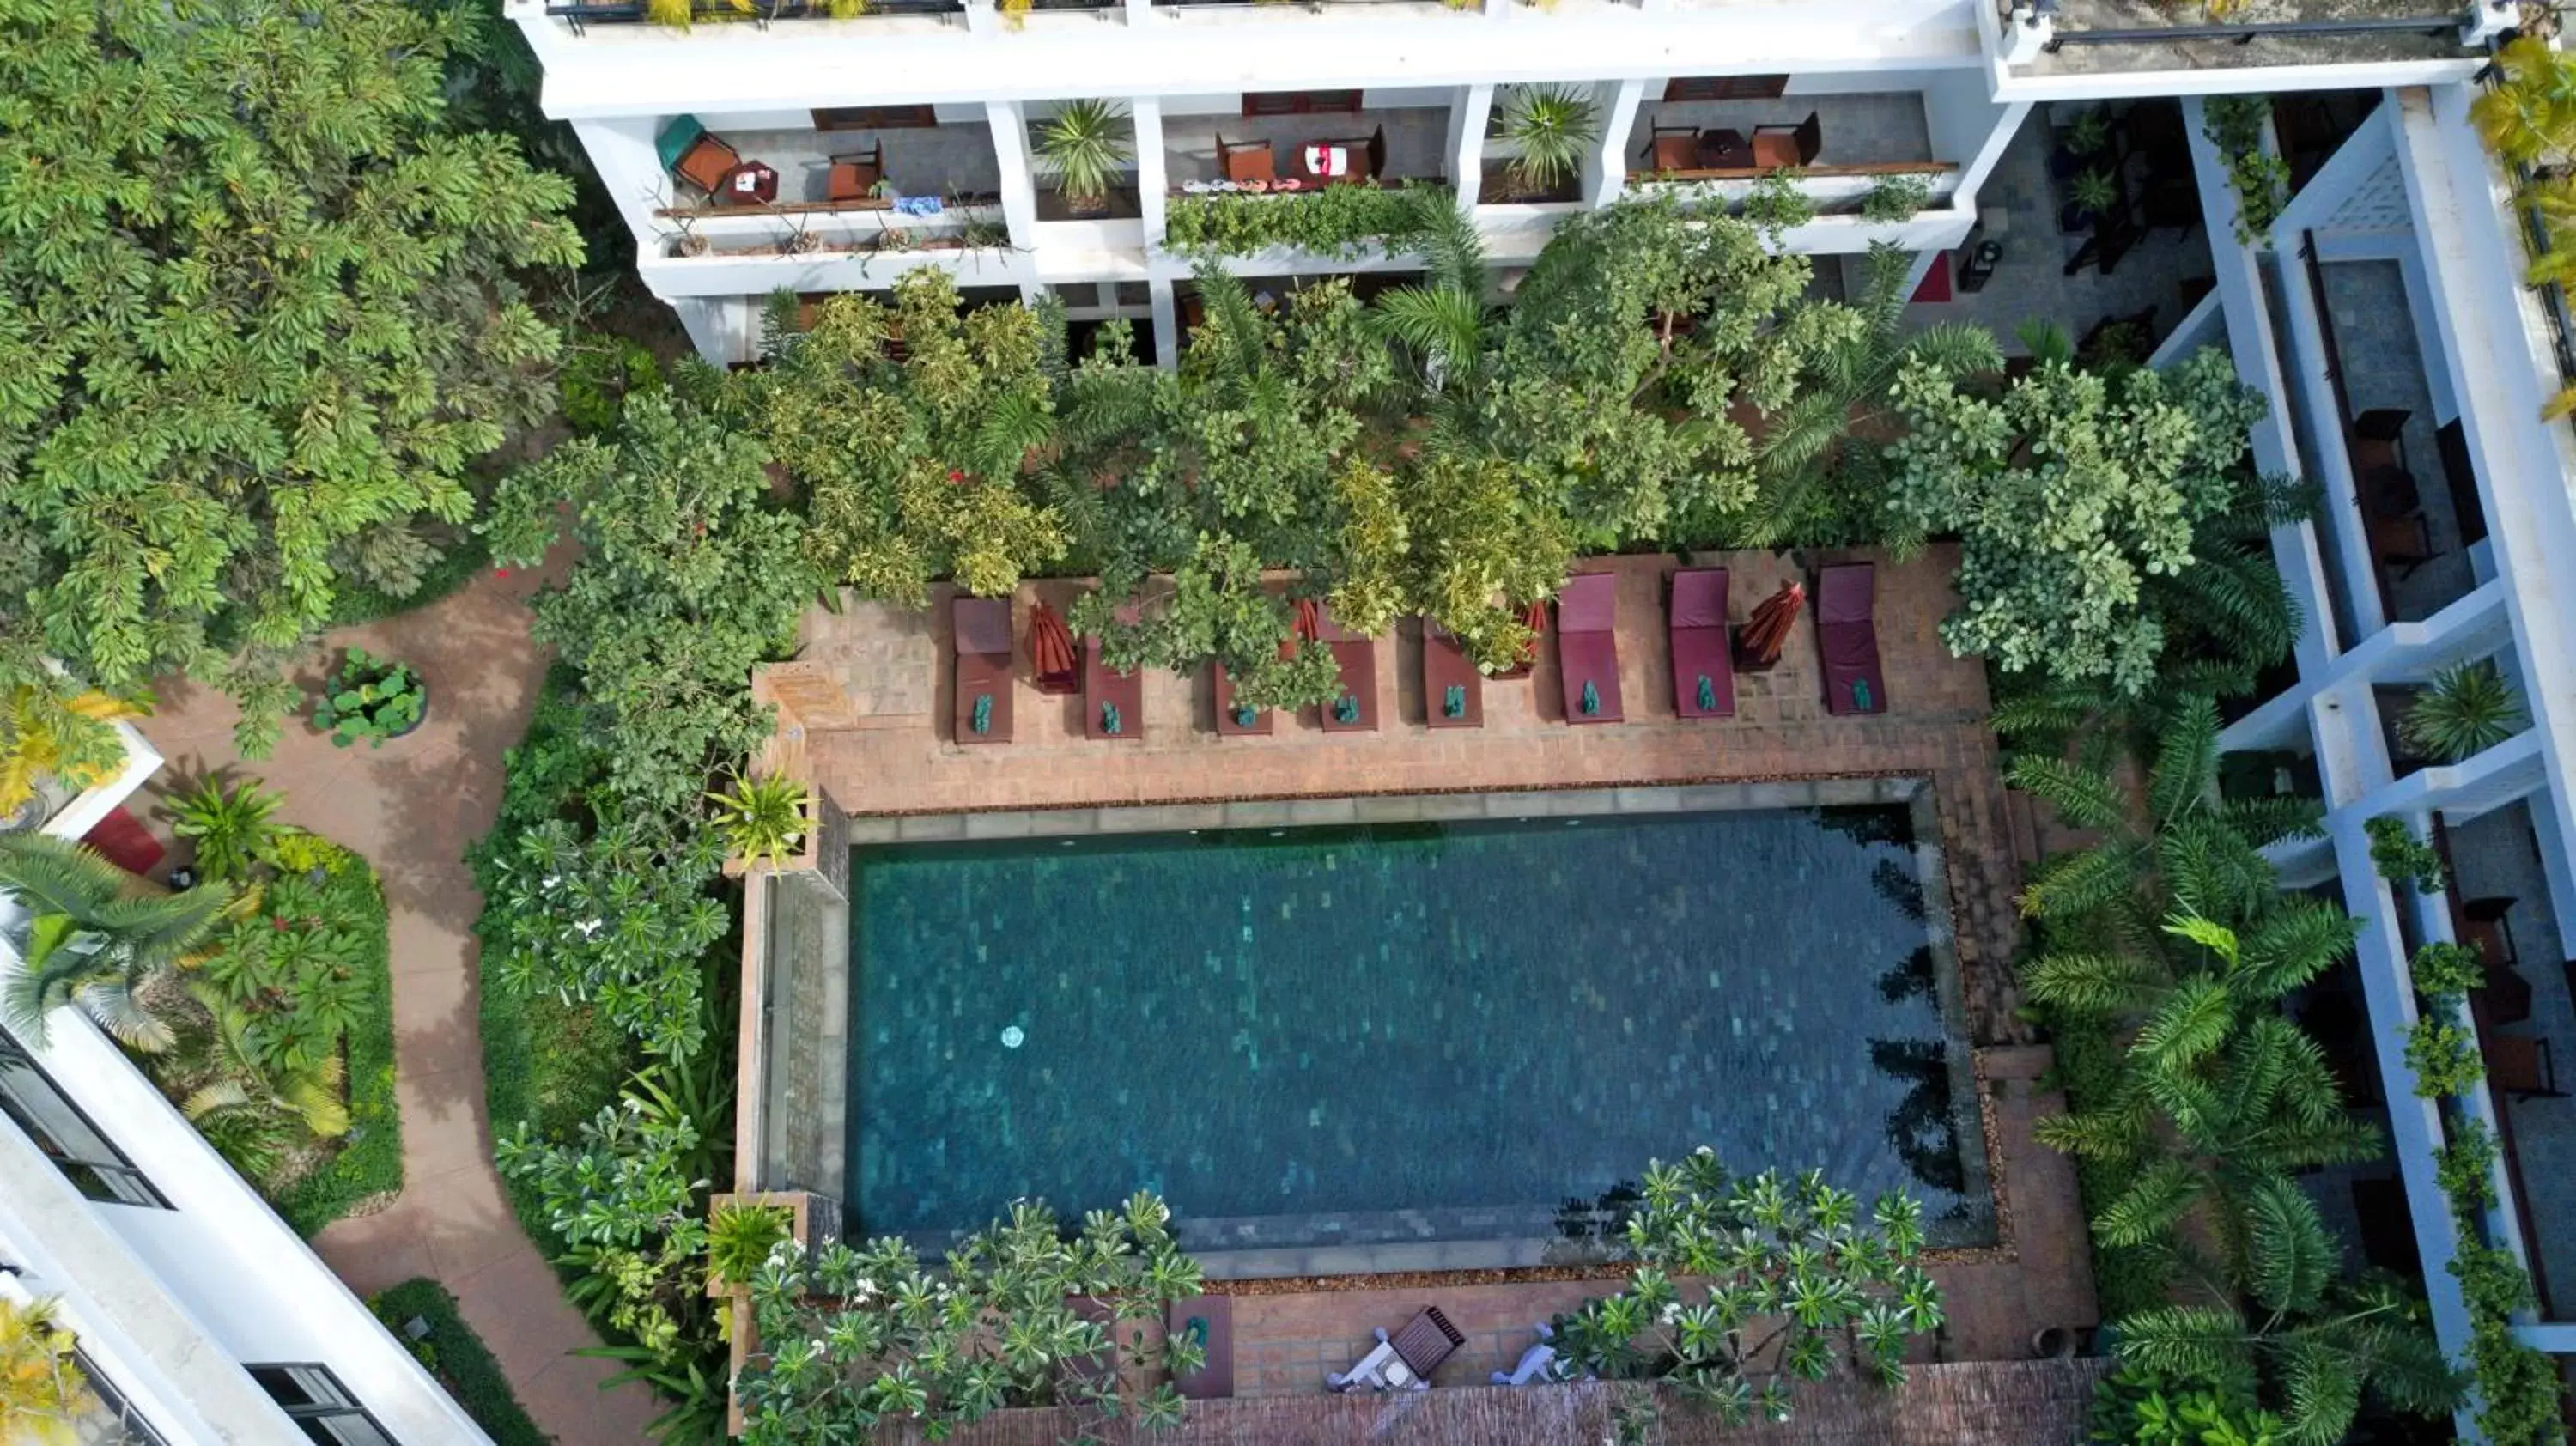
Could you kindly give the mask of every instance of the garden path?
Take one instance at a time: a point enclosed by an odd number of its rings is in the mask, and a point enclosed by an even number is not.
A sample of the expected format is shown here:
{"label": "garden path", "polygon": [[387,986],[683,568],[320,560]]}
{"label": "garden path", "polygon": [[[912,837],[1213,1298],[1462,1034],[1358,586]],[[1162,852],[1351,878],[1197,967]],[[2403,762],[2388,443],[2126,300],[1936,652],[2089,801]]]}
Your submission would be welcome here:
{"label": "garden path", "polygon": [[635,1446],[657,1407],[645,1386],[601,1387],[620,1365],[568,1353],[600,1343],[516,1220],[493,1167],[479,1034],[478,945],[470,930],[481,903],[462,855],[494,822],[502,792],[502,753],[523,737],[549,654],[531,639],[526,598],[546,576],[484,572],[449,598],[372,624],[331,633],[325,659],[351,644],[414,663],[432,688],[429,718],[415,734],[379,749],[338,749],[293,718],[269,760],[244,764],[230,742],[237,711],[220,693],[185,682],[164,682],[149,734],[171,763],[156,784],[165,793],[210,771],[254,774],[286,796],[279,818],[323,833],[370,858],[389,898],[398,1098],[402,1115],[405,1188],[385,1210],[330,1225],[312,1243],[341,1279],[361,1296],[422,1274],[442,1281],[497,1359],[529,1414],[564,1446]]}

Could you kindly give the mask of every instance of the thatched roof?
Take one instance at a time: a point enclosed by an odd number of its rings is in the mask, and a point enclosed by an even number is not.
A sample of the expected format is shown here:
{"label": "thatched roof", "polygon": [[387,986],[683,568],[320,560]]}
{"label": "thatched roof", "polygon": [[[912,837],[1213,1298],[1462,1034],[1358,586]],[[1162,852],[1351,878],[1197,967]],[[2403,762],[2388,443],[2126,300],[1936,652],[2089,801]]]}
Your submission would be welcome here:
{"label": "thatched roof", "polygon": [[[2094,1385],[2108,1367],[2106,1361],[2072,1360],[1918,1365],[1896,1391],[1844,1380],[1801,1389],[1791,1422],[1726,1429],[1686,1407],[1668,1405],[1646,1441],[1663,1446],[1880,1446],[1880,1442],[1952,1446],[2070,1446],[2081,1441]],[[1379,1446],[1610,1446],[1614,1403],[1625,1387],[1579,1383],[1521,1389],[1454,1387],[1390,1396],[1294,1395],[1193,1403],[1181,1428],[1135,1439],[1170,1446],[1331,1446],[1331,1442]],[[1054,1446],[1079,1430],[1070,1414],[1055,1410],[1004,1411],[950,1437],[957,1446]],[[910,1446],[921,1438],[908,1432],[887,1439]]]}

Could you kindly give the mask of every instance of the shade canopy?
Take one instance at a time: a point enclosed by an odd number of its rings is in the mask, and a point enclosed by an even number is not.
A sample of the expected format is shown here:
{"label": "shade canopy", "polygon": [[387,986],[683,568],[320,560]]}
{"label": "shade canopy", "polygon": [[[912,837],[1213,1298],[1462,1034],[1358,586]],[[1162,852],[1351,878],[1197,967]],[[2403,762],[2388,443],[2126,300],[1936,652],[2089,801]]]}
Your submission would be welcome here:
{"label": "shade canopy", "polygon": [[1765,664],[1776,662],[1804,604],[1804,591],[1799,583],[1791,580],[1754,608],[1739,633],[1737,647],[1745,658]]}
{"label": "shade canopy", "polygon": [[1077,661],[1073,639],[1065,623],[1047,604],[1039,602],[1032,607],[1028,632],[1028,651],[1033,670],[1040,676],[1064,676],[1076,671]]}

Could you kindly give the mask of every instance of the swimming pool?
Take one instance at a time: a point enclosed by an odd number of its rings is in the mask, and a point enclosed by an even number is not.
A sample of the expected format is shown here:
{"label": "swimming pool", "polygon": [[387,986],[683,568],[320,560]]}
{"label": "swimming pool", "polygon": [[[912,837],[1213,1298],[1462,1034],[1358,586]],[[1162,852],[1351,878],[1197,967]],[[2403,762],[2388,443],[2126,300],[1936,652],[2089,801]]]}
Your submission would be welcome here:
{"label": "swimming pool", "polygon": [[1041,1194],[1071,1215],[1153,1187],[1171,1201],[1184,1241],[1224,1274],[1525,1264],[1562,1256],[1584,1217],[1566,1210],[1702,1143],[1743,1169],[1816,1167],[1864,1196],[1903,1186],[1924,1197],[1940,1244],[1987,1243],[1995,1228],[1950,952],[1928,790],[1907,783],[1908,799],[1864,807],[1684,809],[1697,790],[1603,790],[1596,811],[1508,817],[1334,827],[1263,827],[869,846],[853,850],[848,1204],[862,1230],[934,1243],[989,1220],[1011,1197]]}

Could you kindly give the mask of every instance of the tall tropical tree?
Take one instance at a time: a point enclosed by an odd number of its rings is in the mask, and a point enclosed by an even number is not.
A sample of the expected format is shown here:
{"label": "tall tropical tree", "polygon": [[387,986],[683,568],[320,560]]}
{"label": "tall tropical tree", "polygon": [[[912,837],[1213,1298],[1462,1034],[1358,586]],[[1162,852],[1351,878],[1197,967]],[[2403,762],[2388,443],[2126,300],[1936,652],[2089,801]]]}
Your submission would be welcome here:
{"label": "tall tropical tree", "polygon": [[2456,1407],[2465,1384],[2438,1347],[2422,1302],[2385,1277],[2342,1278],[2340,1245],[2325,1227],[2311,1198],[2290,1178],[2276,1177],[2260,1182],[2249,1194],[2247,1267],[2238,1283],[2242,1296],[2221,1303],[2169,1305],[2132,1314],[2118,1322],[2121,1361],[2179,1379],[2210,1382],[2227,1398],[2263,1401],[2276,1409],[2280,1446],[2330,1446],[2345,1439],[2368,1396],[2414,1416],[2438,1418]]}
{"label": "tall tropical tree", "polygon": [[1993,335],[1980,327],[1949,322],[1912,332],[1904,325],[1910,253],[1881,242],[1868,254],[1864,288],[1856,305],[1810,309],[1807,315],[1817,334],[1793,394],[1763,416],[1756,462],[1760,485],[1736,532],[1742,542],[1759,547],[1805,542],[1877,540],[1876,504],[1886,482],[1885,444],[1898,429],[1893,404],[1896,379],[1910,365],[1951,380],[1997,369],[2002,362]]}
{"label": "tall tropical tree", "polygon": [[340,577],[405,591],[433,551],[417,522],[462,523],[472,506],[466,469],[549,408],[557,335],[520,296],[512,272],[579,261],[565,180],[528,166],[514,141],[449,124],[442,64],[462,22],[392,0],[344,0],[305,9],[238,0],[105,1],[95,5],[0,4],[0,631],[37,639],[86,683],[118,692],[175,668],[221,683],[245,701],[240,743],[264,752],[292,695],[280,665],[330,617]]}
{"label": "tall tropical tree", "polygon": [[139,1003],[136,991],[174,968],[204,938],[233,901],[229,886],[212,880],[178,895],[127,896],[130,876],[84,845],[41,834],[0,835],[0,890],[12,895],[27,912],[11,938],[24,963],[0,985],[0,1006],[13,1030],[39,1046],[46,1038],[46,1018],[55,1009],[75,1003],[128,1046],[150,1052],[169,1047],[173,1032]]}

